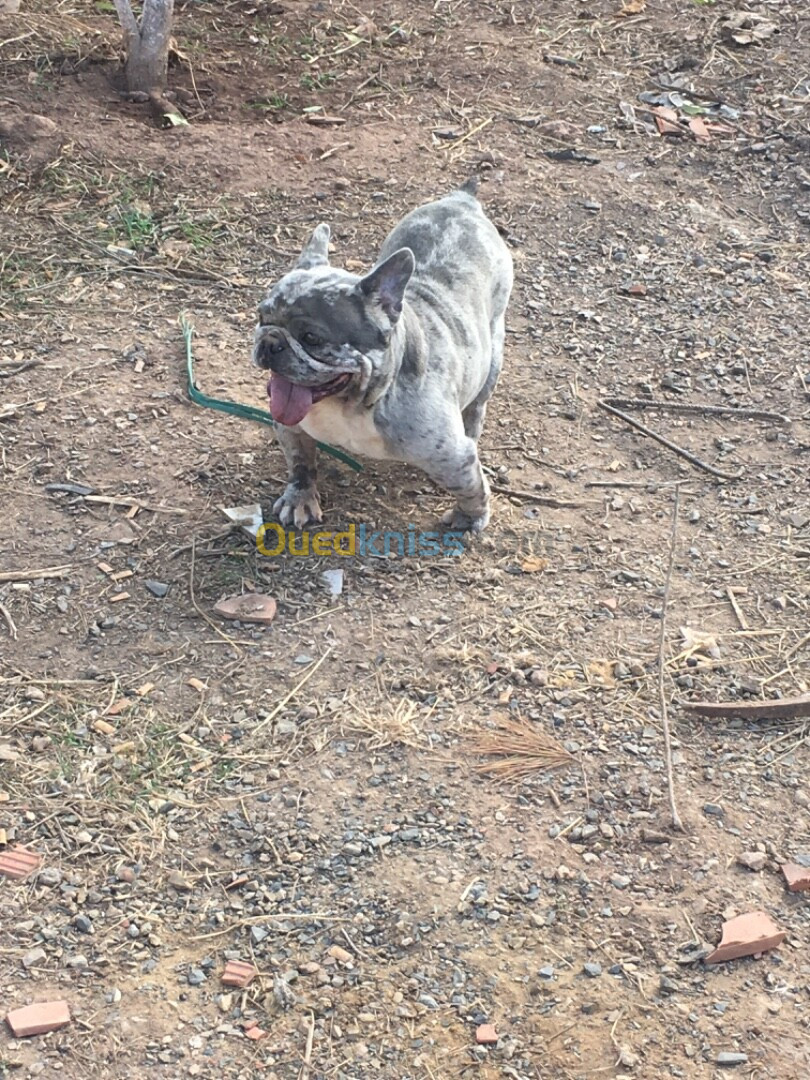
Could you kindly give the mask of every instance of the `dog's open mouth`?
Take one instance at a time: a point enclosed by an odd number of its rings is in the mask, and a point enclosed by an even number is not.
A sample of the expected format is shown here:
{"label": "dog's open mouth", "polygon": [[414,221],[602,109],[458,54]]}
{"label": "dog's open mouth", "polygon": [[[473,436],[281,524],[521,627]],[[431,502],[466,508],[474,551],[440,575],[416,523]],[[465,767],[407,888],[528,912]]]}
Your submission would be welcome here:
{"label": "dog's open mouth", "polygon": [[270,410],[274,420],[286,426],[294,426],[301,422],[313,404],[346,388],[353,375],[347,372],[338,375],[326,383],[317,386],[309,387],[294,383],[282,375],[273,373],[268,383],[268,393],[270,400]]}

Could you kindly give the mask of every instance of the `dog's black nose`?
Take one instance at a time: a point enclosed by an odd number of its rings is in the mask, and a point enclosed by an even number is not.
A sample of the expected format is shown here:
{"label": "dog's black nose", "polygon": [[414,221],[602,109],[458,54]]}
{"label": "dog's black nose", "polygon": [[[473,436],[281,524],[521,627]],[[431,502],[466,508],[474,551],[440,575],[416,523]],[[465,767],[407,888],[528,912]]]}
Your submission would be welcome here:
{"label": "dog's black nose", "polygon": [[273,360],[279,356],[287,350],[287,340],[283,333],[276,329],[266,329],[262,335],[257,345],[256,352],[256,360],[261,367],[268,369],[272,366]]}

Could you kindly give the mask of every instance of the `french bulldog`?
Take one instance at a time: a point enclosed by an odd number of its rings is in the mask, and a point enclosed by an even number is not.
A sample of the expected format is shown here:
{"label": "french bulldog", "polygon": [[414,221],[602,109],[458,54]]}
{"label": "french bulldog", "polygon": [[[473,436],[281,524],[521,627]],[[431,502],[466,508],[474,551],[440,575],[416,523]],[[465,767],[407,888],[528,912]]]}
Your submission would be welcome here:
{"label": "french bulldog", "polygon": [[329,265],[330,228],[322,222],[315,229],[292,270],[274,285],[260,304],[253,353],[254,363],[271,373],[268,385],[270,409],[288,468],[288,485],[272,509],[283,525],[303,529],[322,520],[316,477],[316,440],[371,459],[401,461],[417,467],[453,496],[455,505],[442,520],[454,530],[481,532],[490,517],[490,492],[476,450],[488,403],[501,371],[505,334],[505,314],[513,285],[513,263],[508,248],[476,198],[478,183],[475,177],[446,197],[415,209],[396,226],[383,243],[376,265],[363,277]]}

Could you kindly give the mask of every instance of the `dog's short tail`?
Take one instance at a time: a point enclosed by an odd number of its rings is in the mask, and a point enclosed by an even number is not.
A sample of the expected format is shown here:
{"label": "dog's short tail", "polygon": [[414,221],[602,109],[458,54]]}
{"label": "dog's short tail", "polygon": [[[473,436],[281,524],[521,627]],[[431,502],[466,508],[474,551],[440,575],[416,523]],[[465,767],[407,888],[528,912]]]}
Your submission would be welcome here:
{"label": "dog's short tail", "polygon": [[476,198],[479,185],[479,177],[473,174],[460,188],[460,190]]}

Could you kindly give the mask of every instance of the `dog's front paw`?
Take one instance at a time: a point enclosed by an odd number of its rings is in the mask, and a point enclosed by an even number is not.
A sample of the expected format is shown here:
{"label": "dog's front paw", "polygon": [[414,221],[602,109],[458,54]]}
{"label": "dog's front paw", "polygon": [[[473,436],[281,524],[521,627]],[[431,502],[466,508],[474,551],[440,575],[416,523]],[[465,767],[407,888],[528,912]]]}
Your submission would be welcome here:
{"label": "dog's front paw", "polygon": [[487,525],[490,519],[490,511],[488,506],[480,516],[472,516],[457,507],[443,514],[442,523],[447,526],[453,531],[468,532],[475,534],[481,533]]}
{"label": "dog's front paw", "polygon": [[322,515],[317,488],[313,485],[302,488],[294,484],[289,484],[280,498],[274,503],[273,511],[284,527],[292,525],[299,530],[304,529],[311,525],[316,525],[322,523]]}

